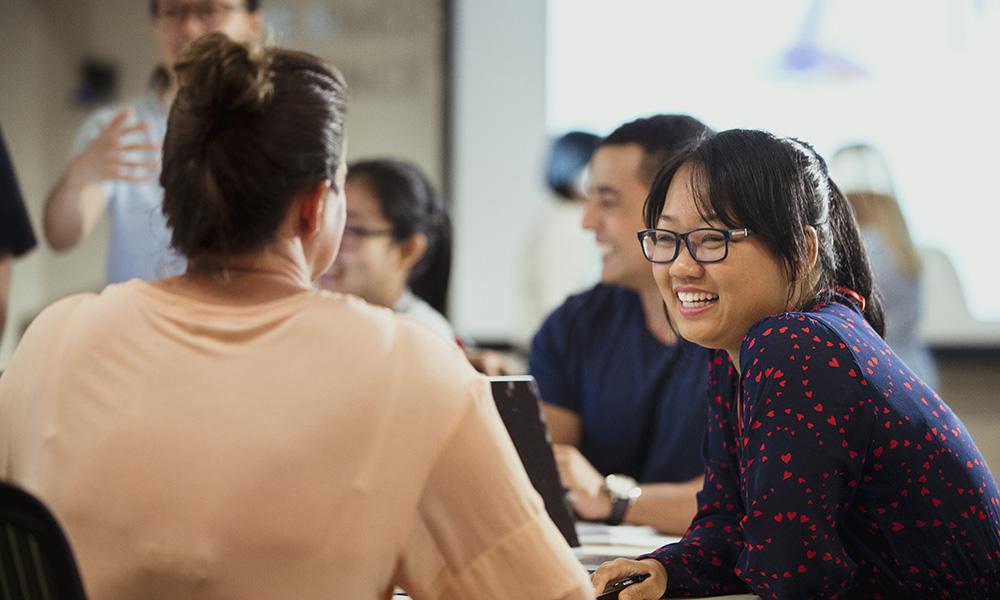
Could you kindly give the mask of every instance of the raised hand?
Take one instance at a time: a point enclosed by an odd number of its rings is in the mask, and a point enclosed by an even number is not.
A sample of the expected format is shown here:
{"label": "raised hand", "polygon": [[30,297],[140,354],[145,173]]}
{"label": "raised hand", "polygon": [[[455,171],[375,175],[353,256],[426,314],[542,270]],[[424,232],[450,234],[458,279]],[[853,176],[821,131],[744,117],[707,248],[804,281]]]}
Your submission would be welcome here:
{"label": "raised hand", "polygon": [[156,176],[159,165],[158,161],[134,160],[135,153],[158,153],[161,147],[157,144],[149,143],[124,142],[130,135],[149,132],[150,126],[144,123],[128,124],[134,114],[131,109],[124,109],[115,115],[94,140],[74,159],[72,167],[81,184],[87,184],[104,181],[123,181],[133,183],[142,183],[150,181]]}
{"label": "raised hand", "polygon": [[62,251],[73,247],[90,233],[99,217],[105,210],[108,200],[103,184],[107,181],[119,181],[131,183],[144,183],[152,181],[157,175],[159,164],[156,160],[137,160],[136,155],[159,153],[159,144],[126,140],[150,131],[148,124],[127,124],[135,113],[129,108],[116,114],[89,145],[76,156],[46,199],[43,225],[46,238],[55,250]]}

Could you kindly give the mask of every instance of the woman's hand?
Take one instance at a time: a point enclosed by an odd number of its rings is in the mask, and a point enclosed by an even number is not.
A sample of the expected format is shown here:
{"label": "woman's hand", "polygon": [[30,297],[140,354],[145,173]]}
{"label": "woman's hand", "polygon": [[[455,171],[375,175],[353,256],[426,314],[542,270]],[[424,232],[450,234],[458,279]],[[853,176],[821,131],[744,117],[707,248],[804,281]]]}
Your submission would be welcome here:
{"label": "woman's hand", "polygon": [[643,582],[626,587],[619,594],[618,599],[623,600],[658,600],[665,595],[667,587],[667,577],[666,570],[660,562],[654,559],[646,559],[639,561],[624,559],[616,559],[612,561],[603,563],[592,576],[592,583],[598,597],[610,583],[631,576],[642,574],[649,574],[648,578]]}
{"label": "woman's hand", "polygon": [[574,446],[562,444],[554,444],[553,449],[562,485],[570,492],[570,501],[575,512],[584,520],[603,521],[609,517],[612,511],[612,501],[610,495],[604,487],[604,478]]}

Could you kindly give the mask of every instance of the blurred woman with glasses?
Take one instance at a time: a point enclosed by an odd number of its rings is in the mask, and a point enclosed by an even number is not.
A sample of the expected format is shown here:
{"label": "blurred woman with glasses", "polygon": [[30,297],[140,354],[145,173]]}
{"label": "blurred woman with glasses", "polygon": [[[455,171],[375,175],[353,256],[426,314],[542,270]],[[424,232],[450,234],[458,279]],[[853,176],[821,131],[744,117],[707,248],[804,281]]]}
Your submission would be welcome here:
{"label": "blurred woman with glasses", "polygon": [[838,149],[831,158],[831,171],[854,210],[886,313],[885,339],[906,364],[931,387],[937,387],[938,373],[933,357],[920,336],[919,327],[925,303],[923,266],[918,249],[912,238],[897,196],[886,159],[876,147],[865,144],[851,144]]}
{"label": "blurred woman with glasses", "polygon": [[581,600],[593,596],[586,574],[547,515],[497,414],[487,381],[473,370],[457,347],[415,323],[347,296],[316,292],[312,283],[333,263],[345,225],[345,83],[337,71],[312,55],[279,49],[256,52],[213,33],[188,46],[175,65],[180,86],[169,119],[163,154],[164,209],[173,248],[188,261],[184,275],[151,282],[134,280],[56,302],[33,321],[0,381],[0,476],[28,489],[48,503],[67,531],[90,597],[105,599],[384,599],[400,584],[414,599],[517,598]]}
{"label": "blurred woman with glasses", "polygon": [[455,340],[455,333],[444,316],[451,265],[451,223],[443,200],[423,173],[414,164],[392,159],[374,159],[350,164],[346,182],[347,220],[342,247],[334,264],[320,280],[320,286],[330,291],[354,294],[373,304],[390,308],[418,320],[448,339]]}
{"label": "blurred woman with glasses", "polygon": [[185,266],[183,257],[170,250],[170,234],[161,211],[163,194],[158,182],[160,171],[160,149],[165,133],[168,112],[178,89],[174,65],[181,50],[195,39],[210,32],[221,32],[238,42],[257,43],[262,35],[264,17],[260,0],[151,0],[149,6],[153,36],[159,61],[147,93],[109,108],[99,110],[88,118],[78,134],[72,150],[70,163],[45,200],[43,231],[48,242],[56,251],[68,251],[87,238],[104,212],[109,216],[110,230],[106,261],[105,283],[113,283],[138,278],[149,280],[183,273]]}
{"label": "blurred woman with glasses", "polygon": [[717,351],[710,376],[705,483],[698,497],[699,511],[682,540],[634,560],[607,562],[593,577],[596,588],[628,575],[645,572],[651,576],[621,596],[636,600],[751,592],[765,598],[850,597],[921,598],[980,598],[1000,596],[1000,495],[986,462],[961,422],[938,396],[882,340],[883,314],[851,207],[827,173],[825,162],[808,144],[758,131],[732,130],[708,138],[663,169],[652,185],[645,209],[647,229],[639,234],[674,326],[682,337]]}

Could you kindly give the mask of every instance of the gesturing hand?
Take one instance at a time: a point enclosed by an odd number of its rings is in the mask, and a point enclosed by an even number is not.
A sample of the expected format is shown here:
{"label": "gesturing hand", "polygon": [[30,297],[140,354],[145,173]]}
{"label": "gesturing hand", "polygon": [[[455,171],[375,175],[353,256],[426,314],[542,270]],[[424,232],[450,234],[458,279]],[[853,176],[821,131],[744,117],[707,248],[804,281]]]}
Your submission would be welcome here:
{"label": "gesturing hand", "polygon": [[142,123],[126,125],[133,115],[132,109],[124,109],[115,115],[99,134],[73,161],[73,168],[82,183],[94,183],[110,180],[140,183],[149,181],[155,177],[158,166],[157,161],[127,159],[128,154],[160,152],[160,145],[151,143],[124,143],[125,138],[132,134],[149,132],[149,125]]}
{"label": "gesturing hand", "polygon": [[554,444],[553,449],[562,484],[570,493],[570,501],[576,513],[583,519],[598,521],[608,519],[612,510],[612,501],[610,495],[604,488],[604,478],[574,446],[562,444]]}
{"label": "gesturing hand", "polygon": [[619,600],[658,600],[665,595],[667,587],[667,576],[666,571],[662,564],[653,559],[646,559],[639,561],[624,559],[617,559],[602,564],[593,574],[591,579],[595,590],[598,595],[612,582],[631,576],[641,574],[649,574],[649,578],[642,582],[627,587],[620,592],[618,596]]}

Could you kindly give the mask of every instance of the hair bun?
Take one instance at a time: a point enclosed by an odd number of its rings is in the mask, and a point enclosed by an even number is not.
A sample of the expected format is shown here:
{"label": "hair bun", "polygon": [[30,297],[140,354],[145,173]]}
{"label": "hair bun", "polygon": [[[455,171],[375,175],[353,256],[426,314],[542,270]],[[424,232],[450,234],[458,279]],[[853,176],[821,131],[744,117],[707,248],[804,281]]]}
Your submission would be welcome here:
{"label": "hair bun", "polygon": [[211,33],[194,41],[183,50],[174,67],[179,87],[177,100],[182,109],[196,116],[219,125],[228,121],[228,117],[235,114],[256,112],[264,107],[273,95],[274,87],[269,74],[268,60],[265,56],[250,50],[247,46],[234,42],[223,33]]}

